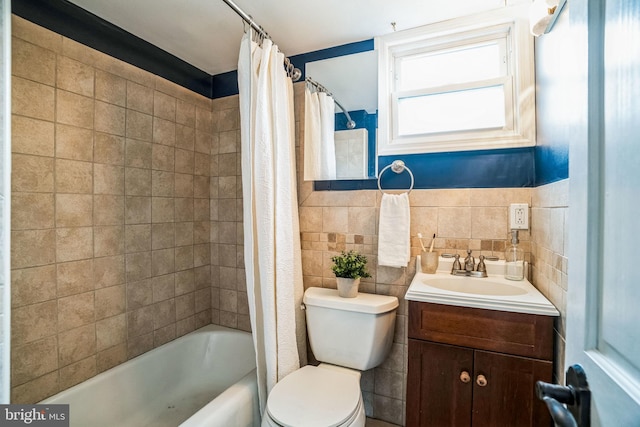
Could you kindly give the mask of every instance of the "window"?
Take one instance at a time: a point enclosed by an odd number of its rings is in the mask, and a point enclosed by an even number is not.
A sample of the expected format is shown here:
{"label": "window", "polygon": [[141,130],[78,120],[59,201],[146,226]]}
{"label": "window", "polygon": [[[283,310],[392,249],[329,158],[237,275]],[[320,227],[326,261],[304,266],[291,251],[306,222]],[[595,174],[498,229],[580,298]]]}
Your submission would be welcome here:
{"label": "window", "polygon": [[379,154],[384,155],[515,147],[535,145],[535,130],[533,42],[529,34],[525,18],[517,19],[519,15],[526,17],[526,8],[510,7],[471,17],[460,18],[388,35],[375,39],[380,56]]}

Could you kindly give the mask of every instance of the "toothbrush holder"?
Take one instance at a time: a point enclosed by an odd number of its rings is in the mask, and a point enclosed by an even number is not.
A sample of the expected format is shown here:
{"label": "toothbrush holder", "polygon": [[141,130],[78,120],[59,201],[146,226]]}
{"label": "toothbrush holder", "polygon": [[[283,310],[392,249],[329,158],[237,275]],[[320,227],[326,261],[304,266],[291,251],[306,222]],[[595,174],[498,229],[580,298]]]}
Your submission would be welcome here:
{"label": "toothbrush holder", "polygon": [[432,274],[436,273],[438,266],[438,260],[439,256],[437,252],[430,252],[422,251],[420,259],[420,265],[422,273]]}

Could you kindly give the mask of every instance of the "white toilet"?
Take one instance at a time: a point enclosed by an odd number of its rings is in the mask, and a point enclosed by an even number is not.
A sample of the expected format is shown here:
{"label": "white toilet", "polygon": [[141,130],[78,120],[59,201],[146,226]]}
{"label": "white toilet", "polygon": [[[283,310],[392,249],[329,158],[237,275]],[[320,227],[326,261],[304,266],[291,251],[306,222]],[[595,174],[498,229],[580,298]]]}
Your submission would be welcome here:
{"label": "white toilet", "polygon": [[354,298],[343,298],[338,296],[337,290],[311,287],[305,292],[303,301],[305,306],[308,335],[311,348],[317,360],[323,362],[318,366],[307,365],[288,375],[275,385],[268,397],[267,406],[261,426],[306,427],[360,427],[365,425],[365,413],[360,384],[361,371],[370,369],[382,363],[390,350],[394,334],[396,311],[398,301],[397,297],[360,293]]}

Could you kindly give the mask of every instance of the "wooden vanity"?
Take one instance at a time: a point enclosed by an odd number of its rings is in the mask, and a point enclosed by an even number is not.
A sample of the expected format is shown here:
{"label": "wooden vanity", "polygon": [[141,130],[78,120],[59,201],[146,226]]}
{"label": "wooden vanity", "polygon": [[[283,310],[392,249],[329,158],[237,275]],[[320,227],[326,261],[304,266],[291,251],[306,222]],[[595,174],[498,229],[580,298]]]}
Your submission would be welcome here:
{"label": "wooden vanity", "polygon": [[446,426],[503,427],[550,426],[551,420],[545,405],[535,397],[535,384],[538,380],[551,382],[553,363],[553,316],[521,313],[416,301],[409,301],[407,405],[406,427],[427,426],[442,427]]}

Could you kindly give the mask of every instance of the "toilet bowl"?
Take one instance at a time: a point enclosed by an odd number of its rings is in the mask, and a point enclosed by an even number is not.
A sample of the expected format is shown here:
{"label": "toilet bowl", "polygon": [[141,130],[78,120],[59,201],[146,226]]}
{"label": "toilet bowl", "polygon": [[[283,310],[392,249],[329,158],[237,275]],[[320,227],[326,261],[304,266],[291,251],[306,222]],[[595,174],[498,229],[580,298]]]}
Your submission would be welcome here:
{"label": "toilet bowl", "polygon": [[289,374],[275,385],[268,396],[266,408],[262,421],[262,427],[364,427],[366,418],[360,383],[361,371],[368,370],[382,363],[388,354],[392,343],[395,326],[395,317],[398,301],[396,297],[361,293],[354,298],[338,297],[337,290],[311,287],[306,291],[303,299],[306,315],[309,344],[317,360],[323,363],[317,366],[305,366]]}
{"label": "toilet bowl", "polygon": [[365,425],[366,416],[360,386],[360,372],[324,364],[317,366],[308,365],[294,372],[275,385],[268,398],[268,404],[262,420],[262,427],[361,427]]}

